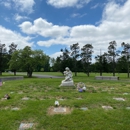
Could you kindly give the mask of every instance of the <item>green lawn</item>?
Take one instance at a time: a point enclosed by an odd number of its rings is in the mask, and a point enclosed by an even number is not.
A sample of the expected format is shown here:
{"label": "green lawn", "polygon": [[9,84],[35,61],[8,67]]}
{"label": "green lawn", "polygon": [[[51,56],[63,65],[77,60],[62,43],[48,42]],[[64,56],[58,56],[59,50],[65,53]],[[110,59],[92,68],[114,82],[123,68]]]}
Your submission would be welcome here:
{"label": "green lawn", "polygon": [[[10,81],[6,81],[0,88],[0,130],[18,130],[21,123],[34,123],[32,129],[33,130],[130,130],[130,109],[129,111],[130,104],[130,83],[128,78],[126,78],[128,74],[120,74],[120,81],[108,81],[96,80],[94,79],[95,75],[100,75],[98,74],[90,74],[89,79],[84,73],[78,73],[77,77],[73,77],[75,85],[79,82],[84,82],[87,87],[87,92],[79,93],[76,89],[72,88],[68,88],[60,87],[59,86],[61,82],[62,78],[58,79],[48,78],[42,79],[44,78],[25,78],[24,80]],[[71,113],[67,114],[57,114],[51,115],[48,113],[48,109],[55,106],[54,105],[55,100],[58,100],[61,107],[67,107],[71,109]],[[50,75],[63,76],[61,73],[47,73],[43,72],[42,74]],[[2,100],[3,96],[8,93],[12,98],[8,100]],[[101,106],[111,106],[113,109],[104,110]],[[118,101],[113,98],[121,98],[126,101]],[[89,109],[85,111],[81,110],[81,107],[86,107]],[[23,100],[21,99],[28,96],[29,100]],[[20,109],[16,111],[11,109],[16,107]],[[9,75],[4,73],[5,76]],[[62,98],[65,100],[60,100]]]}

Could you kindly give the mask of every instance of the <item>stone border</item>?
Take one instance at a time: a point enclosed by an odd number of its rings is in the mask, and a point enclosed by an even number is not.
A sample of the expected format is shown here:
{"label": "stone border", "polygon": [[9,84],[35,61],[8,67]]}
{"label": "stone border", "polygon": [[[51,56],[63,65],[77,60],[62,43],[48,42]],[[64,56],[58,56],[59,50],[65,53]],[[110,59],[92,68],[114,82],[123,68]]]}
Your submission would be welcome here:
{"label": "stone border", "polygon": [[14,80],[23,80],[25,78],[22,76],[13,76],[9,77],[2,77],[0,78],[2,81],[3,83],[3,81]]}
{"label": "stone border", "polygon": [[95,76],[95,79],[98,80],[119,80],[119,77],[117,76]]}

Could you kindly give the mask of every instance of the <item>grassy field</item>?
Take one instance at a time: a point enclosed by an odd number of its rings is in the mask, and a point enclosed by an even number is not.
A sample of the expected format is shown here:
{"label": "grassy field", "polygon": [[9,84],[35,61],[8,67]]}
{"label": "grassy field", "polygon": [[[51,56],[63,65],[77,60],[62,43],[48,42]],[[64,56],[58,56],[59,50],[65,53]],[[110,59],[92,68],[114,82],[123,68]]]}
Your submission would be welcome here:
{"label": "grassy field", "polygon": [[[58,87],[61,83],[62,78],[57,79],[51,78],[25,78],[24,80],[6,81],[0,88],[0,130],[18,130],[21,123],[33,123],[33,127],[29,130],[129,130],[130,128],[130,81],[127,77],[127,74],[116,74],[120,77],[120,81],[109,81],[95,80],[94,77],[100,74],[90,74],[89,79],[84,73],[78,73],[78,77],[73,77],[75,85],[80,82],[84,82],[87,87],[87,91],[82,93],[78,92],[75,88],[70,88]],[[60,107],[69,108],[70,112],[65,114],[63,113],[51,113],[50,110],[54,108],[54,103],[57,99],[60,103]],[[35,73],[36,74],[44,74],[49,75],[64,76],[60,73]],[[11,99],[7,100],[2,99],[7,92],[10,95]],[[103,106],[108,106],[112,109],[104,109]],[[4,72],[3,76],[8,76],[8,74]],[[14,108],[19,108],[19,110],[11,110]],[[87,108],[87,110],[83,110],[80,108]],[[26,97],[29,100],[22,100]],[[121,100],[116,100],[116,98],[123,99]]]}

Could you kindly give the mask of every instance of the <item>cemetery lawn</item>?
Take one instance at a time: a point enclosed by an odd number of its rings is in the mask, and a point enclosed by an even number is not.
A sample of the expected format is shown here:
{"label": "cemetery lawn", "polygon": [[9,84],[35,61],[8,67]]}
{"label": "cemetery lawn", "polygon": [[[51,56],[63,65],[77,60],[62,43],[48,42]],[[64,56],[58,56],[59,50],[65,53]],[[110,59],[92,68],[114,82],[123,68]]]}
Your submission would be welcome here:
{"label": "cemetery lawn", "polygon": [[[95,80],[93,76],[88,77],[83,74],[78,74],[78,76],[73,78],[75,85],[80,82],[86,83],[87,91],[81,93],[76,90],[76,88],[63,87],[59,87],[59,86],[64,78],[25,78],[22,80],[6,81],[0,88],[0,130],[18,130],[21,123],[33,123],[33,127],[28,130],[129,130],[130,128],[130,80],[122,76],[119,81]],[[70,112],[68,113],[58,113],[58,114],[53,111],[53,108],[55,108],[54,103],[56,100],[60,102],[60,107],[69,108]],[[9,94],[11,98],[8,100],[3,100],[4,94]],[[49,113],[51,108],[53,113]],[[55,75],[60,76],[58,73]],[[54,73],[53,73],[49,75],[54,75]],[[81,109],[88,108],[85,110]]]}

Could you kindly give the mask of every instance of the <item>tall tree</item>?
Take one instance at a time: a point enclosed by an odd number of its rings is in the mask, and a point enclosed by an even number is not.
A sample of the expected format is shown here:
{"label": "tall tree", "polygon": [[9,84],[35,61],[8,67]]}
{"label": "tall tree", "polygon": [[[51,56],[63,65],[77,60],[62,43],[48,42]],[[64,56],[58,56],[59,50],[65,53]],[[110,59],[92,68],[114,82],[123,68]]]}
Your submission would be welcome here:
{"label": "tall tree", "polygon": [[79,52],[80,46],[79,48],[79,43],[77,43],[70,46],[71,51],[71,55],[73,58],[74,62],[74,66],[75,76],[77,76],[77,59],[79,56]]}
{"label": "tall tree", "polygon": [[109,54],[105,53],[102,55],[103,54],[98,55],[95,57],[96,61],[96,66],[100,73],[100,76],[102,76],[102,72],[108,72],[108,59],[107,61],[108,57],[108,55]]}
{"label": "tall tree", "polygon": [[12,42],[10,46],[9,44],[9,52],[10,56],[15,50],[16,52],[17,45],[16,44]]}
{"label": "tall tree", "polygon": [[118,56],[119,52],[120,51],[116,51],[116,47],[117,45],[116,41],[112,41],[109,43],[108,50],[108,54],[111,60],[112,66],[113,76],[115,76],[115,72],[116,66],[115,67],[116,56]]}
{"label": "tall tree", "polygon": [[103,66],[103,55],[98,55],[95,57],[96,61],[96,62],[100,72],[100,76],[102,76]]}
{"label": "tall tree", "polygon": [[4,57],[7,51],[5,45],[6,44],[1,44],[1,41],[0,44],[0,75],[2,75],[2,71],[4,70]]}
{"label": "tall tree", "polygon": [[[125,55],[121,55],[117,60],[117,64],[116,62],[117,66],[117,69],[118,73],[126,73],[130,70],[127,69],[129,68],[125,66],[129,65],[127,64],[127,60]],[[129,78],[129,75],[128,76]]]}
{"label": "tall tree", "polygon": [[72,64],[71,59],[69,54],[70,54],[69,50],[65,48],[66,49],[61,49],[62,55],[60,55],[61,64],[60,65],[60,71],[63,72],[66,67],[72,68]]}
{"label": "tall tree", "polygon": [[82,47],[84,48],[81,48],[81,57],[84,64],[85,72],[86,72],[88,77],[89,77],[89,67],[91,63],[93,50],[92,51],[93,47],[91,44],[87,44]]}
{"label": "tall tree", "polygon": [[125,56],[127,64],[127,73],[129,79],[129,66],[130,52],[130,44],[128,43],[124,43],[124,42],[120,45],[123,47],[123,51],[120,53]]}

